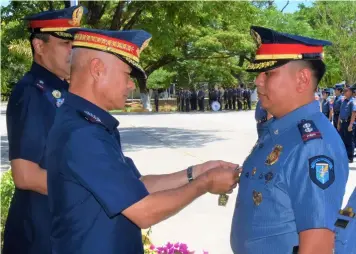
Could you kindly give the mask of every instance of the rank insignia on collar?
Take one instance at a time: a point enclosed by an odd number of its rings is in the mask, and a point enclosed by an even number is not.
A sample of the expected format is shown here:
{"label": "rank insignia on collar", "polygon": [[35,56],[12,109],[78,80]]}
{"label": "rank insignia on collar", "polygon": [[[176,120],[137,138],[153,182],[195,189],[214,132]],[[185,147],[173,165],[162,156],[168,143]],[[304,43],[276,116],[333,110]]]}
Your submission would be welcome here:
{"label": "rank insignia on collar", "polygon": [[273,149],[271,153],[267,156],[267,158],[265,162],[268,165],[272,165],[277,162],[282,151],[283,147],[280,145],[276,145]]}
{"label": "rank insignia on collar", "polygon": [[253,200],[255,205],[258,206],[261,204],[262,200],[262,193],[260,192],[256,192],[258,191],[253,190]]}
{"label": "rank insignia on collar", "polygon": [[60,98],[56,100],[56,106],[59,107],[64,103],[64,98]]}
{"label": "rank insignia on collar", "polygon": [[61,96],[61,92],[58,90],[53,90],[52,93],[53,97],[57,99],[59,99]]}
{"label": "rank insignia on collar", "polygon": [[326,189],[327,188],[334,182],[335,178],[334,165],[334,161],[330,158],[326,156],[322,155],[320,156],[316,156],[309,159],[309,175],[311,179],[316,185],[322,189]]}

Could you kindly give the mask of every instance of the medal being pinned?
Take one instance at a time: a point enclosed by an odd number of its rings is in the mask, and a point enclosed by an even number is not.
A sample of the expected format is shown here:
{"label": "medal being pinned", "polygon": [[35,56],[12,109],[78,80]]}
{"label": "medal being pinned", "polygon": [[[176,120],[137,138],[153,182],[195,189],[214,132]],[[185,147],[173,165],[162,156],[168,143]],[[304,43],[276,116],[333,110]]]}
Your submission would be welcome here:
{"label": "medal being pinned", "polygon": [[[229,198],[230,197],[226,194],[220,194],[218,200],[218,205],[221,206],[226,206]],[[240,171],[239,173],[236,180],[237,180],[237,183],[240,183],[240,179],[241,173]],[[243,168],[239,166],[234,170],[239,171]]]}

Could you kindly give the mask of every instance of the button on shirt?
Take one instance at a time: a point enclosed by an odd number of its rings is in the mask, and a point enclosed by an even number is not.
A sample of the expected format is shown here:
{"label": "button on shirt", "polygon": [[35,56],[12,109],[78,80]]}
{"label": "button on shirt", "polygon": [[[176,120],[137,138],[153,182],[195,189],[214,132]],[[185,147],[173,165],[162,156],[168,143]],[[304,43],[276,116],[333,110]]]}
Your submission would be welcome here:
{"label": "button on shirt", "polygon": [[79,254],[92,254],[103,253],[107,254],[126,253],[143,253],[141,229],[121,213],[124,210],[148,195],[148,191],[139,179],[141,175],[130,158],[125,157],[122,152],[119,133],[117,129],[118,121],[107,112],[92,104],[88,101],[69,92],[65,97],[65,103],[60,107],[48,139],[46,157],[48,172],[48,184],[49,200],[52,216],[52,223],[51,240],[53,253],[60,254],[74,253]]}
{"label": "button on shirt", "polygon": [[311,103],[301,107],[281,118],[268,121],[268,130],[256,144],[251,153],[244,162],[232,224],[231,237],[231,246],[234,252],[240,254],[281,254],[292,253],[293,247],[299,245],[298,232],[314,228],[324,228],[333,230],[337,212],[341,206],[348,175],[348,162],[344,145],[335,129],[320,111],[319,102],[315,101]]}
{"label": "button on shirt", "polygon": [[356,105],[354,100],[352,97],[348,99],[345,98],[341,105],[339,118],[342,120],[346,120],[350,119],[353,111],[356,111]]}
{"label": "button on shirt", "polygon": [[[58,97],[63,91],[68,89],[68,83],[63,81],[43,67],[33,62],[31,69],[15,86],[10,97],[7,109],[7,126],[9,145],[9,160],[20,159],[28,160],[37,164],[44,169],[44,154],[46,141],[49,130],[51,128],[57,108],[56,102],[62,98],[54,98],[52,94],[56,89]],[[49,228],[50,222],[47,196],[32,191],[16,189],[10,207],[5,229],[3,254],[11,253],[50,253],[49,236]]]}

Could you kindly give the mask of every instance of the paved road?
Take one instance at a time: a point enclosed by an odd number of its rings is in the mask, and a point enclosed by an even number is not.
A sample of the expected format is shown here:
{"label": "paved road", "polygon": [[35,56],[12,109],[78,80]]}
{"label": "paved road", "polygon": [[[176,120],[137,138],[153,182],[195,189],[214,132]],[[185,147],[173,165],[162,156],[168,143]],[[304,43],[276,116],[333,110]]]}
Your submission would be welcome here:
{"label": "paved road", "polygon": [[[213,159],[221,159],[241,164],[250,151],[257,137],[253,117],[253,111],[246,112],[174,114],[118,115],[123,146],[125,154],[133,159],[142,174],[156,174],[172,172],[183,169],[190,165]],[[198,254],[205,250],[215,254],[231,254],[229,239],[231,221],[237,190],[231,196],[227,207],[218,207],[217,202],[217,197],[209,194],[198,199],[179,214],[153,227],[152,239],[154,243],[160,245],[170,241],[177,241],[187,243],[190,248]],[[1,157],[2,169],[7,167],[7,143],[2,141],[7,140],[5,128],[5,116],[1,114]],[[356,184],[356,164],[351,166],[350,175],[345,200],[349,197],[353,188]]]}

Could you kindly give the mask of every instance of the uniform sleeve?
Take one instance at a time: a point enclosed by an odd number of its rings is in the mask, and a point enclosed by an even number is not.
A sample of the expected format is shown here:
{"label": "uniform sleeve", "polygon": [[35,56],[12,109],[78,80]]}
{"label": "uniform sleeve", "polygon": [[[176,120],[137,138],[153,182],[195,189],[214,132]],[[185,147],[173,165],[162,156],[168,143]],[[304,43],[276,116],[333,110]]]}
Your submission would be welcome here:
{"label": "uniform sleeve", "polygon": [[73,177],[96,198],[109,217],[113,217],[140,200],[147,196],[148,192],[143,184],[138,178],[134,170],[124,162],[119,150],[119,148],[109,134],[103,129],[93,126],[76,132],[72,134],[66,146],[65,152],[64,161]]}
{"label": "uniform sleeve", "polygon": [[20,159],[28,160],[38,164],[43,157],[47,133],[45,131],[45,123],[44,116],[42,113],[43,108],[43,103],[40,92],[35,90],[35,88],[28,87],[21,91],[16,91],[13,98],[9,102],[7,114],[7,123],[9,142],[9,160]]}
{"label": "uniform sleeve", "polygon": [[125,160],[127,164],[129,164],[137,178],[140,178],[142,176],[136,166],[131,158],[125,156]]}
{"label": "uniform sleeve", "polygon": [[337,213],[341,207],[348,176],[348,161],[345,150],[341,142],[333,144],[327,144],[321,139],[315,139],[301,145],[295,149],[295,152],[291,154],[290,159],[286,164],[288,190],[293,208],[298,232],[315,228],[326,228],[333,231]]}
{"label": "uniform sleeve", "polygon": [[354,100],[352,103],[352,111],[356,111],[356,103]]}

